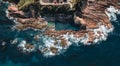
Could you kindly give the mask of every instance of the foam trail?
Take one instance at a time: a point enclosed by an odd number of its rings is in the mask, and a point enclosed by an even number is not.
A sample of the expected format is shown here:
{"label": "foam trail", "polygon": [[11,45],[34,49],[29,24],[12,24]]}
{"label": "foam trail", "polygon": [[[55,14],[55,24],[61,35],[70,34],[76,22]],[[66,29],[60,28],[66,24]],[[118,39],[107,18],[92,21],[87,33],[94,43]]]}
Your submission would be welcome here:
{"label": "foam trail", "polygon": [[13,44],[17,44],[18,42],[18,38],[16,38],[10,43]]}

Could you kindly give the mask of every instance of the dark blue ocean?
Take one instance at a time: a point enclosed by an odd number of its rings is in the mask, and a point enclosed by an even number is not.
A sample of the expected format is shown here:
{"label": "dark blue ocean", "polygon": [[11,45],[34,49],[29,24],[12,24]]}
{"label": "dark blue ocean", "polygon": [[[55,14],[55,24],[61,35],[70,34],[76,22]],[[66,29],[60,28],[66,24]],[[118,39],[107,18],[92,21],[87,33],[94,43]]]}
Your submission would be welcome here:
{"label": "dark blue ocean", "polygon": [[[10,41],[19,36],[19,37],[23,37],[28,39],[32,41],[31,36],[27,35],[31,32],[35,32],[31,30],[27,31],[23,31],[19,32],[16,30],[12,31],[11,27],[15,24],[12,22],[13,21],[6,18],[5,15],[4,9],[7,8],[7,4],[3,4],[0,8],[0,66],[120,66],[120,15],[117,15],[117,22],[112,22],[112,23],[114,26],[114,30],[113,32],[109,34],[108,39],[105,41],[101,42],[98,44],[87,46],[82,45],[78,47],[74,46],[72,46],[64,53],[60,55],[53,57],[48,58],[41,56],[43,55],[39,52],[32,53],[30,54],[26,54],[20,53],[17,49],[15,45],[14,46],[10,44]],[[1,45],[3,41],[4,42],[7,44],[4,47]],[[4,6],[4,8],[2,7],[3,6]]]}

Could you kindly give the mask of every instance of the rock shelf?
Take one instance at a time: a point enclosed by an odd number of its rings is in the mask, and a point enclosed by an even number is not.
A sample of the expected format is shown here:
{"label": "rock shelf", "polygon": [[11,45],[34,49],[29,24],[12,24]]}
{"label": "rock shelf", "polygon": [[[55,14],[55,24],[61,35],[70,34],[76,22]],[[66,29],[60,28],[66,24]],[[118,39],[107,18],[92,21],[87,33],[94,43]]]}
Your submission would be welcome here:
{"label": "rock shelf", "polygon": [[[56,55],[62,52],[60,51],[63,50],[67,49],[70,45],[75,43],[77,44],[81,43],[85,45],[89,45],[97,43],[100,41],[106,40],[109,33],[113,31],[114,28],[109,19],[108,14],[105,13],[110,11],[107,11],[107,7],[108,9],[111,5],[117,7],[114,9],[119,9],[120,7],[117,3],[117,0],[111,0],[107,1],[103,0],[88,0],[87,3],[82,10],[82,14],[81,12],[82,17],[76,16],[75,14],[74,18],[75,16],[74,20],[76,24],[80,25],[80,27],[85,28],[77,31],[69,30],[64,30],[56,31],[55,29],[51,28],[44,30],[43,34],[42,32],[42,37],[39,35],[35,35],[34,38],[35,40],[39,41],[39,39],[40,39],[44,40],[42,41],[44,45],[40,46],[39,47],[40,51],[45,55]],[[31,28],[38,29],[40,30],[48,27],[47,25],[47,21],[44,19],[39,17],[37,18],[17,18],[16,21],[18,24],[16,26],[17,29],[23,30],[27,28]],[[10,17],[16,17],[10,15],[11,13],[14,14],[25,15],[24,13],[17,11],[19,10],[15,7],[11,7],[11,6],[8,8]],[[25,45],[25,47],[29,49],[30,47],[32,50],[33,46]]]}
{"label": "rock shelf", "polygon": [[21,30],[25,29],[29,27],[29,28],[40,29],[48,27],[47,26],[47,21],[42,20],[44,19],[39,18],[35,19],[36,18],[31,18],[27,19],[17,18],[19,19],[15,20],[21,24],[16,25],[16,29],[17,28]]}

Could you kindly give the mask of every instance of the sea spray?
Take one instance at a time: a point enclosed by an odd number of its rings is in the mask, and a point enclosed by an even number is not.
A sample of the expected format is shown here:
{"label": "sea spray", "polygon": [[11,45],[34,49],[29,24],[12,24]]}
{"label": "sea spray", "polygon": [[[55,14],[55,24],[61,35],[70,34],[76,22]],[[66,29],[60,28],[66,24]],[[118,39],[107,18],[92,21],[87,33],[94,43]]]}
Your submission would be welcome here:
{"label": "sea spray", "polygon": [[120,10],[115,8],[114,6],[109,6],[111,7],[107,8],[105,12],[107,16],[108,16],[111,21],[116,21],[117,19],[117,18],[116,14],[120,14]]}
{"label": "sea spray", "polygon": [[[104,25],[101,25],[100,23],[99,28],[95,29],[89,29],[86,31],[92,31],[94,32],[94,36],[95,38],[93,42],[94,43],[89,43],[88,40],[90,37],[86,32],[85,35],[86,36],[80,37],[75,37],[73,33],[69,34],[68,33],[60,35],[56,37],[57,36],[51,36],[53,37],[45,35],[41,34],[44,33],[46,29],[45,27],[42,31],[41,29],[41,33],[39,33],[39,37],[40,37],[38,41],[32,40],[36,43],[33,44],[34,48],[26,48],[27,42],[26,40],[22,40],[19,44],[18,42],[18,49],[21,49],[19,50],[26,53],[27,51],[28,53],[33,52],[37,49],[36,48],[40,50],[38,51],[41,51],[45,57],[53,56],[58,55],[65,52],[71,45],[75,45],[76,46],[75,44],[83,43],[81,44],[86,45],[96,44],[100,42],[101,41],[105,41],[107,39],[108,35],[108,33],[112,32],[114,28],[112,25],[112,27],[108,29],[108,27]],[[116,21],[117,19],[116,14],[119,14],[120,12],[119,10],[117,10],[112,6],[109,7],[111,8],[107,8],[105,12],[111,21]],[[17,18],[14,19],[14,18],[8,15],[8,11],[6,11],[7,15],[6,16],[11,19],[13,19],[16,24],[20,23],[18,21],[17,23]],[[62,43],[62,42],[61,38],[63,38],[65,41],[66,44],[63,48]],[[36,29],[28,27],[29,28],[24,29],[23,31],[25,30],[32,29],[36,31],[38,31],[38,29]],[[17,43],[15,39],[12,43],[15,44],[13,43]],[[33,33],[32,35],[34,35]]]}
{"label": "sea spray", "polygon": [[[94,33],[95,38],[93,42],[94,43],[88,43],[88,40],[89,36],[86,32],[85,36],[81,37],[75,37],[74,34],[70,33],[72,34],[68,34],[68,33],[58,36],[50,36],[52,37],[42,34],[42,31],[41,34],[38,35],[39,37],[38,41],[35,41],[33,40],[35,43],[36,44],[40,47],[37,48],[42,52],[44,56],[48,57],[52,57],[53,56],[58,55],[65,52],[71,45],[75,45],[76,47],[76,44],[81,43],[85,45],[89,45],[99,43],[99,42],[104,40],[105,41],[107,39],[108,35],[108,33],[112,31],[113,28],[108,29],[108,28],[103,25],[100,25],[98,29],[94,29],[90,31],[94,31],[95,35]],[[29,49],[26,49],[25,46],[27,44],[26,41],[21,41],[18,46],[20,49],[21,47],[21,51],[24,52],[33,52]],[[61,38],[62,38],[67,41],[65,42],[68,43],[64,46],[65,47],[61,46],[62,41]],[[57,51],[55,52],[56,53],[52,52],[51,48],[53,48]],[[99,31],[100,33],[101,34],[98,33]],[[55,43],[56,41],[56,45]],[[13,42],[14,44],[14,41]]]}
{"label": "sea spray", "polygon": [[35,45],[27,44],[28,43],[24,40],[22,41],[21,42],[18,46],[18,48],[21,52],[26,53],[30,53],[35,51],[36,49],[35,50]]}

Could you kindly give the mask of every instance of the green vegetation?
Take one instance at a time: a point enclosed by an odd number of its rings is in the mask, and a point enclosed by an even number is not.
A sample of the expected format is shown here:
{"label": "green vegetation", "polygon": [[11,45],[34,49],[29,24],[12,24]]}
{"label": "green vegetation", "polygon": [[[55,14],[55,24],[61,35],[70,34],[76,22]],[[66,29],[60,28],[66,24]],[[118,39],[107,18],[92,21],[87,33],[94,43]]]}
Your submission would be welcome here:
{"label": "green vegetation", "polygon": [[82,0],[71,0],[70,2],[72,6],[72,9],[74,9],[75,5],[81,1]]}
{"label": "green vegetation", "polygon": [[[72,14],[76,10],[76,4],[80,4],[80,2],[81,0],[72,0],[70,2],[71,3],[71,6],[68,5],[40,5],[40,3],[38,2],[38,3],[35,3],[35,0],[19,0],[19,2],[17,3],[17,6],[19,10],[25,10],[27,7],[29,7],[31,4],[34,4],[34,5],[32,5],[34,10],[35,9],[35,11],[38,11],[39,12],[39,14],[49,14],[50,13],[51,14],[63,13],[63,14]],[[70,8],[72,6],[72,8]],[[38,6],[36,7],[36,6]],[[11,0],[12,1],[12,0]],[[38,0],[39,1],[39,0]]]}
{"label": "green vegetation", "polygon": [[19,10],[23,9],[27,6],[34,3],[36,1],[32,0],[20,0],[18,4],[19,5],[17,5]]}

